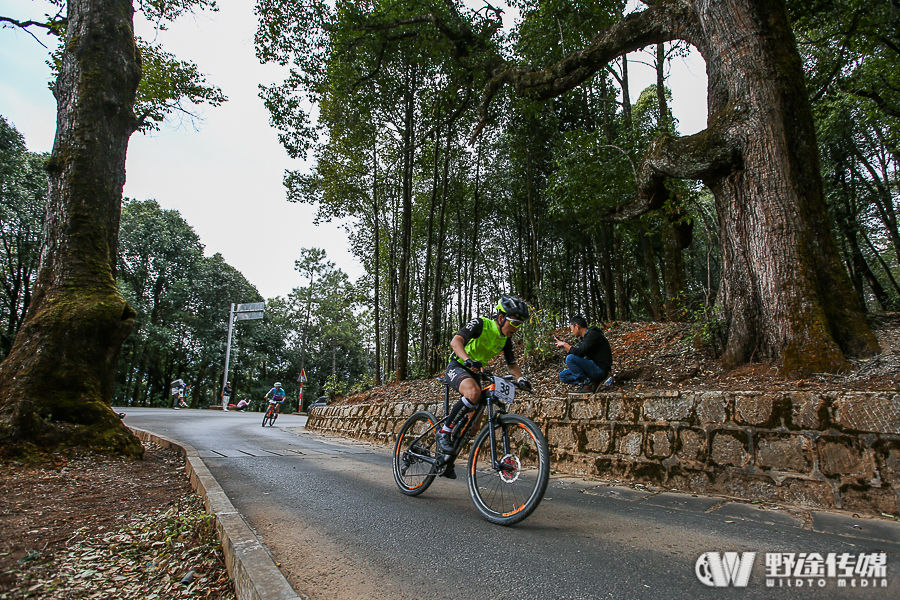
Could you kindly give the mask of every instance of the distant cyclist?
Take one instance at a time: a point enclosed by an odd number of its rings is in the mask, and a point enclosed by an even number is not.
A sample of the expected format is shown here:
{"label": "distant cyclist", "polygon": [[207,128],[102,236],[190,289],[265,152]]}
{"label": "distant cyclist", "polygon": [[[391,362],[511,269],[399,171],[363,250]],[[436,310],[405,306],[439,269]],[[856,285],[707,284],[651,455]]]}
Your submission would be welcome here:
{"label": "distant cyclist", "polygon": [[171,388],[172,402],[171,408],[177,410],[181,407],[185,407],[189,406],[184,401],[184,395],[191,386],[187,384],[180,378],[175,380],[170,384]]}
{"label": "distant cyclist", "polygon": [[[436,438],[439,449],[446,454],[453,453],[453,445],[450,438],[453,426],[467,414],[475,409],[481,397],[481,387],[472,375],[502,351],[509,369],[523,388],[530,389],[531,385],[523,376],[516,362],[513,350],[512,337],[518,329],[530,316],[529,308],[523,300],[513,296],[502,296],[496,308],[497,312],[493,318],[480,317],[471,320],[463,326],[451,341],[450,345],[454,352],[450,359],[446,373],[452,387],[463,397],[454,405]],[[443,474],[453,480],[456,476],[452,463]]]}
{"label": "distant cyclist", "polygon": [[269,402],[271,404],[275,404],[276,408],[275,419],[280,411],[280,406],[283,404],[286,393],[282,387],[280,382],[276,382],[273,388],[266,393],[265,397]]}

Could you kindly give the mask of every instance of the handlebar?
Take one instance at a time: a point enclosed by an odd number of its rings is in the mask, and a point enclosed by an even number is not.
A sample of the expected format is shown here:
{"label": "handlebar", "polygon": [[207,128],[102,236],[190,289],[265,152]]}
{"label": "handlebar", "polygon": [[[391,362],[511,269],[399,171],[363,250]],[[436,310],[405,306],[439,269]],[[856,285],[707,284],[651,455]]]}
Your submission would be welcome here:
{"label": "handlebar", "polygon": [[[486,368],[483,368],[479,371],[474,373],[479,376],[481,381],[492,381],[495,376],[493,372]],[[514,375],[509,374],[501,377],[503,379],[513,384],[516,388],[524,391],[531,392],[532,390],[523,386],[516,380]]]}

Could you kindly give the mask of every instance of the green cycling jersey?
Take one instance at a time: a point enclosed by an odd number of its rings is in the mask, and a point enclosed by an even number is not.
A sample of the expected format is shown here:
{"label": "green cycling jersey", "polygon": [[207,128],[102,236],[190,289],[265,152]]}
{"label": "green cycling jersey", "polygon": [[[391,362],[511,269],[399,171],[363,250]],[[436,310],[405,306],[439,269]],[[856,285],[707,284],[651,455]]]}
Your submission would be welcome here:
{"label": "green cycling jersey", "polygon": [[[497,320],[484,317],[472,319],[457,333],[467,341],[464,346],[466,354],[473,360],[486,364],[492,360],[502,350],[508,364],[514,364],[515,360],[513,355],[511,339],[503,335]],[[455,360],[461,364],[465,363],[454,352],[449,360]]]}

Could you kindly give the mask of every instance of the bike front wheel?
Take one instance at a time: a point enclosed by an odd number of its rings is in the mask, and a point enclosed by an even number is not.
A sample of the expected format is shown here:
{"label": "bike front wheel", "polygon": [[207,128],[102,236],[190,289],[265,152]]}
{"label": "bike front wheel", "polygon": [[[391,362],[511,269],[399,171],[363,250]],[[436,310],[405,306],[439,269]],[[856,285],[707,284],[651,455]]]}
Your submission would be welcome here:
{"label": "bike front wheel", "polygon": [[439,420],[428,411],[419,411],[413,415],[403,424],[394,447],[393,468],[395,481],[402,494],[416,496],[422,493],[429,487],[436,477],[436,469],[433,462],[439,456],[436,450],[436,434]]}
{"label": "bike front wheel", "polygon": [[271,426],[274,422],[274,409],[270,406],[266,411],[263,418],[262,423],[262,427],[266,427],[267,421]]}
{"label": "bike front wheel", "polygon": [[511,414],[500,416],[494,430],[496,464],[492,461],[490,423],[481,430],[475,440],[469,458],[467,479],[470,496],[478,509],[486,519],[495,524],[512,525],[525,519],[537,508],[545,493],[549,478],[549,452],[546,440],[535,423],[521,415]]}

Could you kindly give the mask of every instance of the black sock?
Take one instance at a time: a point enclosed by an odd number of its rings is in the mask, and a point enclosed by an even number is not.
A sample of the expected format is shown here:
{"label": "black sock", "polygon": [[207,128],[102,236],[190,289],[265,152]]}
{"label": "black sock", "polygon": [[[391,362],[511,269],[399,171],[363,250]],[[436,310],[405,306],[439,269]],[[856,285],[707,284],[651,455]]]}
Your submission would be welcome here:
{"label": "black sock", "polygon": [[450,427],[454,422],[459,415],[460,411],[466,407],[462,399],[461,399],[455,403],[450,412],[445,426]]}

